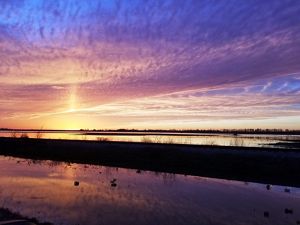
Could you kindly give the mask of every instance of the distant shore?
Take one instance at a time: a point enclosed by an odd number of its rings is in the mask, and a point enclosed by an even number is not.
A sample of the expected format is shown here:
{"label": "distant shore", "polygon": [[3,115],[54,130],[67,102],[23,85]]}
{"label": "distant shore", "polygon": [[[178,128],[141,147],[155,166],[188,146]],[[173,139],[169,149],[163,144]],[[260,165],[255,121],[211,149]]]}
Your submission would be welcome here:
{"label": "distant shore", "polygon": [[0,128],[0,132],[29,132],[27,133],[35,132],[46,132],[44,133],[51,132],[56,133],[67,132],[65,133],[72,132],[76,132],[88,134],[92,135],[99,134],[121,135],[125,133],[133,135],[144,134],[151,134],[170,135],[191,135],[220,134],[239,135],[244,134],[249,135],[247,134],[258,135],[300,135],[300,130],[276,129],[219,129],[213,130],[215,129],[199,130],[201,129],[80,129],[74,130],[52,129],[20,129]]}
{"label": "distant shore", "polygon": [[63,161],[67,162],[92,164],[164,172],[199,176],[219,178],[261,183],[282,185],[300,187],[300,149],[284,149],[222,146],[211,146],[168,144],[144,143],[118,142],[110,142],[70,140],[37,139],[25,138],[8,138],[0,137],[0,154],[2,155],[19,157],[31,159]]}

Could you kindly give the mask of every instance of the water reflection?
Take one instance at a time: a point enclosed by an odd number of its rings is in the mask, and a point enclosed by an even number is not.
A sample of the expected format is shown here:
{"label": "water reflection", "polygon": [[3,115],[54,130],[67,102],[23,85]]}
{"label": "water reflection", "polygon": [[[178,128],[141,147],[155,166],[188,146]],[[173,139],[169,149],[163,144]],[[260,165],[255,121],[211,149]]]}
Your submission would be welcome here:
{"label": "water reflection", "polygon": [[[79,132],[69,131],[71,132],[64,131],[66,132],[26,132],[26,135],[31,138],[37,138],[62,139],[83,140],[106,141],[114,141],[137,142],[166,143],[186,144],[205,145],[235,146],[261,147],[267,145],[270,147],[283,147],[279,145],[275,146],[269,144],[275,144],[279,142],[283,142],[300,141],[300,135],[288,135],[246,134],[241,134],[237,136],[229,134],[191,134],[187,135],[175,133],[169,135],[161,134],[156,134],[146,133],[140,134],[128,132],[123,132],[115,134],[103,134],[99,133],[86,135],[85,132]],[[20,137],[24,132],[0,132],[0,136],[5,137]]]}
{"label": "water reflection", "polygon": [[[289,194],[283,190],[288,187],[273,186],[268,190],[266,185],[189,176],[133,170],[100,166],[60,163],[49,161],[31,161],[13,158],[0,157],[0,206],[30,217],[35,217],[42,221],[47,221],[56,224],[171,224],[275,224],[295,224],[300,218],[300,188],[289,188]],[[79,181],[78,185],[74,185],[75,181]],[[117,185],[111,186],[112,181]]]}

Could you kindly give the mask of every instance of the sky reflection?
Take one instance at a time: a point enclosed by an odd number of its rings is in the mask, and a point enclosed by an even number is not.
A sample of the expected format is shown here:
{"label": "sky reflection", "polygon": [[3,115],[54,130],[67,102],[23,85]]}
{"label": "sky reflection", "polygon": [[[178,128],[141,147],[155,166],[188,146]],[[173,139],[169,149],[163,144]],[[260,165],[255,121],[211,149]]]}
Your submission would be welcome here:
{"label": "sky reflection", "polygon": [[[295,224],[300,215],[297,209],[300,199],[300,193],[298,188],[291,188],[291,193],[284,193],[284,187],[272,186],[270,191],[266,190],[265,185],[197,177],[149,172],[99,166],[58,163],[54,163],[50,161],[30,161],[14,158],[0,157],[0,163],[0,205],[27,216],[59,224],[153,224],[154,220],[158,224],[275,224]],[[284,208],[293,209],[293,214],[284,214]],[[117,187],[111,187],[111,181],[116,178]],[[263,216],[264,210],[270,213],[269,219]],[[74,186],[74,180],[80,181],[80,186]]]}

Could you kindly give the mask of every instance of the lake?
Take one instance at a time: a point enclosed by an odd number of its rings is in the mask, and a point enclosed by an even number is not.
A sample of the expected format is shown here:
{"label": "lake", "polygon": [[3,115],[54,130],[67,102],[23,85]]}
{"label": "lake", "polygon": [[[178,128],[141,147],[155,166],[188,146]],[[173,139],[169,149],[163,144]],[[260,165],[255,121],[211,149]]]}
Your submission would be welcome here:
{"label": "lake", "polygon": [[[193,225],[206,224],[216,225],[235,224],[263,224],[274,224],[281,225],[296,224],[300,219],[300,188],[273,186],[268,191],[265,184],[261,184],[173,174],[98,166],[79,164],[60,163],[51,161],[36,161],[0,156],[0,206],[29,217],[35,217],[40,220],[64,225],[73,224],[126,224],[130,225],[151,224]],[[75,186],[73,181],[78,181],[79,185]],[[116,185],[112,185],[113,180]]]}
{"label": "lake", "polygon": [[84,140],[107,141],[115,141],[138,142],[167,143],[185,144],[206,145],[236,146],[258,147],[262,147],[266,146],[271,147],[281,147],[278,145],[271,145],[278,143],[284,143],[294,141],[300,141],[300,135],[284,135],[262,134],[241,134],[237,135],[227,134],[205,134],[190,133],[186,134],[180,133],[162,133],[140,132],[141,133],[133,132],[91,132],[87,133],[84,131],[44,132],[38,133],[34,132],[14,132],[0,131],[0,136],[5,137],[9,137],[13,136],[20,137],[24,133],[26,133],[29,137],[36,138],[39,134],[41,138],[58,139]]}

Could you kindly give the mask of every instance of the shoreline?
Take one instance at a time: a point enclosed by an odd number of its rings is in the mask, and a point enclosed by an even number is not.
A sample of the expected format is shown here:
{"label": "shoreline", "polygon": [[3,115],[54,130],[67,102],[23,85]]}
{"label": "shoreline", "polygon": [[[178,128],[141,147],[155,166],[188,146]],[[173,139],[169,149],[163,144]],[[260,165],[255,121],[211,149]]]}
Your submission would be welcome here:
{"label": "shoreline", "polygon": [[10,138],[0,137],[0,155],[12,156],[30,159],[62,161],[73,163],[79,163],[100,165],[163,172],[217,178],[278,185],[300,187],[300,149],[284,149],[245,147],[190,145],[176,144],[140,143],[134,142],[109,142],[74,140],[39,139],[25,138]]}
{"label": "shoreline", "polygon": [[196,136],[199,135],[208,135],[206,134],[215,135],[221,135],[223,134],[236,136],[237,135],[278,135],[282,136],[291,135],[300,135],[300,130],[293,130],[271,129],[235,129],[213,130],[177,130],[169,129],[171,130],[151,129],[142,130],[132,129],[118,129],[114,130],[108,129],[101,130],[95,129],[73,129],[69,130],[59,129],[20,129],[0,128],[0,132],[20,132],[37,133],[35,132],[44,133],[48,132],[53,133],[63,133],[61,132],[70,133],[84,133],[87,135],[92,134],[90,135],[99,134],[104,134],[108,133],[109,134],[119,135],[126,134],[136,135],[147,134],[151,133],[154,135],[158,134],[161,135],[183,135],[183,136],[191,134]]}
{"label": "shoreline", "polygon": [[[52,225],[51,223],[45,222],[40,222],[35,218],[30,218],[23,216],[18,213],[13,212],[9,209],[8,208],[4,208],[0,207],[0,223],[3,222],[8,222],[8,221],[12,222],[8,224],[20,224],[37,225]],[[15,223],[11,223],[14,221],[15,221]]]}

